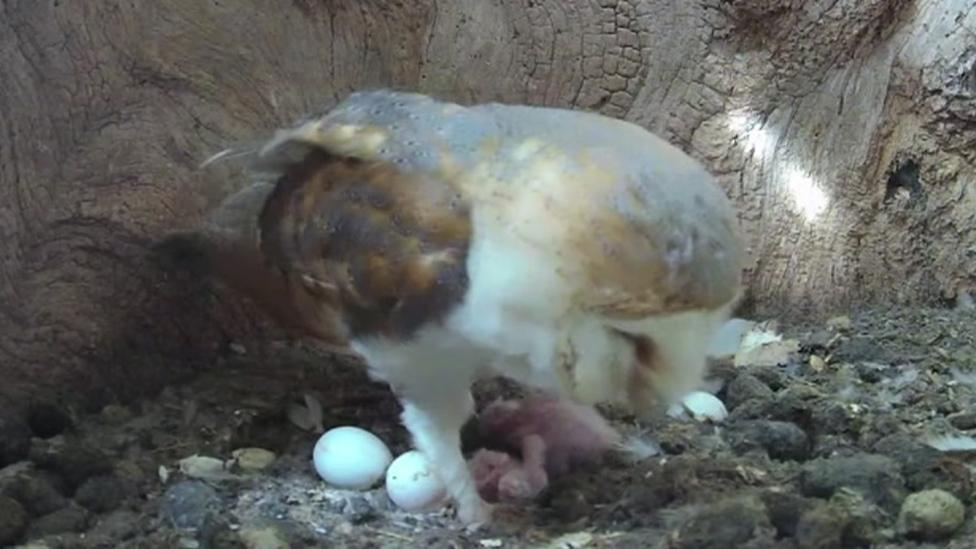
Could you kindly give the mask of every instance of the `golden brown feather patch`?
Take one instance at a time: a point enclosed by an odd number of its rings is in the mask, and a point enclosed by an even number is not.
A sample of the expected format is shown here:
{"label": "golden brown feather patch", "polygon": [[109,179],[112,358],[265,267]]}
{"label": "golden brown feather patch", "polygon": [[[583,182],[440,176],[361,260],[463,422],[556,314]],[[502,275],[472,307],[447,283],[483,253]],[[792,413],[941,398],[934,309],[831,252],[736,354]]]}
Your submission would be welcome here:
{"label": "golden brown feather patch", "polygon": [[401,339],[408,338],[427,323],[439,321],[463,298],[468,282],[465,263],[471,234],[470,209],[451,185],[442,180],[403,172],[388,164],[340,157],[313,148],[302,161],[286,169],[266,202],[260,218],[261,248],[273,265],[288,273],[296,273],[309,284],[335,288],[335,296],[322,295],[323,301],[341,310],[352,337],[380,335]]}

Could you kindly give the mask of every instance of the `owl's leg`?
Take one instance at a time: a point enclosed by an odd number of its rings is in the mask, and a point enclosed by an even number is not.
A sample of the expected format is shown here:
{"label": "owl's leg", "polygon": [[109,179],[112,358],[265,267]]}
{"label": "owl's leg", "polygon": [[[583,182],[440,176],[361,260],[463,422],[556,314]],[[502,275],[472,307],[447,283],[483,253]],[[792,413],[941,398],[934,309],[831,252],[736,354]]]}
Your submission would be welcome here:
{"label": "owl's leg", "polygon": [[474,413],[475,404],[471,392],[472,384],[485,357],[466,346],[451,346],[449,337],[436,333],[426,339],[421,338],[407,345],[399,344],[391,345],[382,341],[353,342],[354,350],[365,358],[370,365],[370,375],[389,384],[403,407],[401,419],[413,439],[413,446],[425,456],[444,484],[448,495],[456,505],[460,520],[467,524],[487,523],[490,519],[490,507],[480,496],[461,449],[461,428]]}
{"label": "owl's leg", "polygon": [[461,452],[460,429],[474,411],[474,401],[468,387],[461,390],[443,387],[429,387],[428,390],[407,391],[401,396],[404,409],[402,417],[405,426],[411,433],[416,449],[425,455],[444,483],[448,493],[457,506],[458,516],[463,523],[470,524],[487,523],[491,517],[491,508],[479,495],[475,481]]}

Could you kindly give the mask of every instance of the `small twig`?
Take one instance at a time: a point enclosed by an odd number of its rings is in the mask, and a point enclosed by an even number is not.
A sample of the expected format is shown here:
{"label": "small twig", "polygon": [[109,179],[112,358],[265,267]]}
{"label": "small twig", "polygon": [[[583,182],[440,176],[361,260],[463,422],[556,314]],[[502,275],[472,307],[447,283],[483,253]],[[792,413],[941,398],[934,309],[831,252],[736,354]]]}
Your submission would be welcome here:
{"label": "small twig", "polygon": [[412,538],[399,534],[382,530],[373,530],[375,533],[392,538],[402,541],[409,542],[416,541],[412,539]]}

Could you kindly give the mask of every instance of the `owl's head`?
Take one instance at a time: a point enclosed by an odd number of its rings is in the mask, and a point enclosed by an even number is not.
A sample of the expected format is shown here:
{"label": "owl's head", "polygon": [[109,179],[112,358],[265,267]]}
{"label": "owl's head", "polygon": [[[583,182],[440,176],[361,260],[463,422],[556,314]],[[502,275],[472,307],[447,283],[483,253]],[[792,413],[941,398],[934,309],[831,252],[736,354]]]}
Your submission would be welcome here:
{"label": "owl's head", "polygon": [[571,335],[572,346],[576,351],[575,362],[571,368],[567,366],[562,384],[576,401],[593,404],[600,402],[621,404],[642,416],[677,402],[688,393],[700,387],[706,372],[706,357],[708,345],[716,332],[730,315],[732,304],[711,310],[693,310],[626,321],[602,319],[584,323]]}

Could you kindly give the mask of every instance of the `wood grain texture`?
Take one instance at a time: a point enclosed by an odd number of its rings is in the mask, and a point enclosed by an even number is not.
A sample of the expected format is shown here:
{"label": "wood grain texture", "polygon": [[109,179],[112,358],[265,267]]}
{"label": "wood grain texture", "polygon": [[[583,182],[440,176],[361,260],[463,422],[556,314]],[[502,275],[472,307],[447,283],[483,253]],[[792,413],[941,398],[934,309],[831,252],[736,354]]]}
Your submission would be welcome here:
{"label": "wood grain texture", "polygon": [[[971,33],[976,26],[974,0],[670,1],[659,0],[331,1],[314,0],[121,2],[53,2],[6,0],[0,3],[0,53],[5,62],[0,88],[0,365],[4,380],[0,398],[10,400],[51,391],[110,397],[130,395],[210,362],[230,338],[254,340],[264,322],[247,304],[214,295],[198,281],[162,271],[146,258],[146,249],[167,231],[192,226],[228,194],[247,183],[232,163],[199,171],[200,161],[231,144],[252,139],[310,112],[325,110],[355,88],[383,86],[413,89],[463,101],[500,100],[590,109],[638,122],[686,150],[715,172],[737,204],[750,244],[749,297],[757,311],[816,315],[855,305],[884,302],[931,303],[976,286],[973,125],[976,109]],[[827,203],[809,222],[795,189],[805,186],[818,190]],[[919,185],[898,186],[890,176],[914,162]]]}

